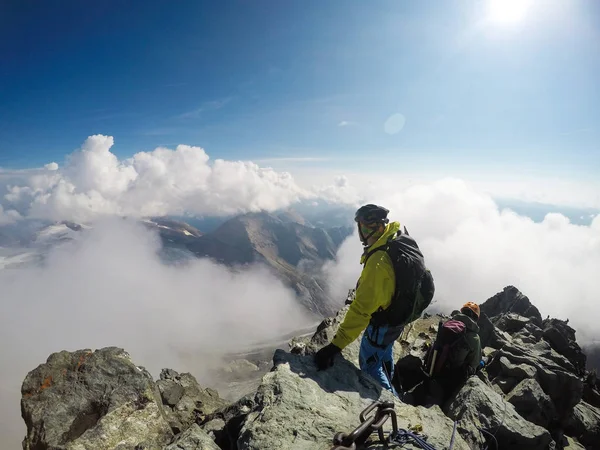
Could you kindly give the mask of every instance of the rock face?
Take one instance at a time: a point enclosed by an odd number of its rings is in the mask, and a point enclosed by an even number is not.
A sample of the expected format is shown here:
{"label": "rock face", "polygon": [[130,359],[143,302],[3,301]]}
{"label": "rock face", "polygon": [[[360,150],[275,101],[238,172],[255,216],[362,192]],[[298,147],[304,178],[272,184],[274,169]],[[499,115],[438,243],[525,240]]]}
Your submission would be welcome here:
{"label": "rock face", "polygon": [[121,450],[148,449],[161,449],[174,437],[161,405],[160,397],[151,376],[146,370],[135,365],[126,352],[117,348],[107,348],[93,352],[86,350],[70,353],[65,351],[52,354],[47,361],[28,374],[22,386],[21,413],[27,427],[27,435],[23,443],[24,450],[60,449],[71,450],[84,450],[94,448],[117,448]]}
{"label": "rock face", "polygon": [[301,262],[308,261],[308,266],[319,266],[328,260],[335,258],[336,251],[346,237],[350,236],[354,229],[347,227],[339,227],[328,229],[303,225],[287,217],[280,217],[264,212],[240,215],[232,218],[221,225],[215,230],[198,238],[187,244],[187,248],[198,257],[209,257],[227,265],[236,266],[258,262],[263,263],[298,294],[298,300],[309,310],[322,316],[334,313],[332,302],[327,293],[322,287],[323,282],[319,271],[305,270]]}
{"label": "rock face", "polygon": [[194,423],[203,419],[207,415],[224,406],[226,402],[220,398],[217,392],[209,389],[205,390],[201,388],[195,378],[189,373],[180,374],[171,369],[163,369],[160,375],[160,379],[156,383],[158,387],[167,419],[174,433],[178,433],[188,428]]}
{"label": "rock face", "polygon": [[552,420],[556,415],[555,407],[551,399],[542,389],[538,382],[532,377],[523,380],[514,388],[510,392],[506,399],[515,407],[515,409],[522,417],[535,424],[546,428],[550,425]]}
{"label": "rock face", "polygon": [[462,435],[468,441],[472,448],[481,448],[485,445],[480,428],[494,434],[500,448],[519,448],[535,450],[547,450],[552,439],[550,433],[545,429],[527,421],[519,415],[512,404],[508,403],[497,393],[477,377],[471,377],[459,392],[449,406],[447,410],[449,416],[458,422]]}
{"label": "rock face", "polygon": [[180,435],[177,438],[173,443],[164,448],[166,450],[220,450],[212,438],[201,429],[198,425],[194,423],[185,431]]}
{"label": "rock face", "polygon": [[514,286],[507,286],[502,291],[489,299],[480,306],[481,312],[490,317],[499,317],[507,313],[513,313],[532,320],[537,326],[541,327],[542,323],[542,318],[539,311],[530,301],[528,297],[524,295]]}
{"label": "rock face", "polygon": [[[292,343],[293,353],[277,350],[274,356],[274,368],[264,378],[255,395],[245,397],[237,403],[208,417],[202,427],[215,432],[215,421],[223,427],[215,433],[217,443],[224,449],[294,449],[329,450],[333,447],[333,436],[340,431],[348,433],[360,424],[359,416],[362,410],[377,400],[386,400],[394,402],[399,428],[418,427],[428,438],[428,442],[441,448],[449,444],[453,430],[453,422],[437,407],[429,409],[407,405],[394,398],[388,391],[384,390],[370,377],[361,372],[353,361],[358,354],[358,340],[346,348],[333,367],[325,371],[318,371],[314,363],[312,353],[324,336],[332,333],[331,324],[339,324],[339,316],[335,320],[326,322],[315,335],[301,346],[297,340]],[[456,434],[454,448],[465,450],[469,448],[460,436]],[[384,427],[388,432],[391,428],[391,419]],[[369,448],[384,448],[375,444]],[[409,445],[404,448],[416,448]]]}
{"label": "rock face", "polygon": [[[22,415],[28,428],[23,445],[24,450],[83,450],[92,449],[123,450],[217,450],[294,449],[331,450],[336,433],[349,433],[359,425],[361,412],[375,401],[392,402],[399,427],[419,434],[438,450],[447,448],[454,437],[453,450],[508,449],[556,450],[561,449],[600,449],[600,384],[595,373],[581,369],[586,360],[575,339],[575,331],[564,322],[553,319],[542,321],[539,312],[522,293],[510,286],[481,305],[480,334],[487,364],[478,374],[469,378],[444,405],[425,407],[414,407],[394,397],[358,368],[360,337],[337,356],[333,368],[318,371],[313,359],[318,349],[330,342],[346,314],[348,305],[322,322],[312,336],[291,339],[289,351],[275,350],[272,369],[263,376],[257,390],[228,405],[215,391],[201,388],[192,375],[165,368],[155,383],[145,369],[136,366],[122,349],[114,348],[54,353],[47,361],[28,374],[22,386]],[[415,384],[425,353],[434,340],[439,323],[449,316],[426,314],[406,328],[394,346],[395,368],[394,383],[398,389],[408,390]],[[222,370],[238,373],[256,373],[257,365],[233,358],[231,364]],[[356,449],[385,449],[374,434]],[[387,419],[383,427],[387,436],[393,423]],[[402,448],[417,449],[411,443]]]}
{"label": "rock face", "polygon": [[574,329],[568,326],[566,322],[558,319],[548,319],[543,322],[543,338],[551,345],[554,350],[563,355],[571,362],[576,369],[578,374],[582,375],[585,371],[586,367],[586,358],[576,341]]}
{"label": "rock face", "polygon": [[595,449],[600,448],[600,409],[584,402],[581,402],[575,407],[567,425],[567,430],[570,434],[578,439],[587,448],[591,448]]}

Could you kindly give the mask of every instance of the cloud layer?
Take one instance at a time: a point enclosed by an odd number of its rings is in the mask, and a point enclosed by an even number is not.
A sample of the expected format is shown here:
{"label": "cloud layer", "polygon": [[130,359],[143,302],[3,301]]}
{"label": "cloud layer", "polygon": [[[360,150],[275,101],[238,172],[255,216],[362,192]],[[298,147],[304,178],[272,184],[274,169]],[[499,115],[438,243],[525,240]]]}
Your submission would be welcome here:
{"label": "cloud layer", "polygon": [[69,156],[64,168],[59,168],[55,162],[34,173],[23,172],[21,182],[13,180],[5,183],[6,189],[2,201],[5,210],[14,210],[25,216],[45,219],[85,221],[102,215],[149,216],[154,215],[181,214],[185,211],[203,215],[225,215],[283,208],[301,199],[309,198],[310,194],[296,184],[290,174],[260,167],[252,162],[217,160],[210,162],[208,156],[202,148],[178,144],[175,150],[160,147],[151,152],[139,152],[131,158],[121,161],[110,151],[115,141],[110,136],[96,135],[88,138],[79,150]]}
{"label": "cloud layer", "polygon": [[[600,271],[600,215],[588,227],[571,224],[567,218],[559,214],[548,214],[541,224],[507,210],[500,211],[490,197],[474,190],[460,180],[444,180],[435,183],[415,186],[391,195],[373,196],[368,200],[389,207],[391,219],[399,220],[417,240],[435,277],[436,286],[435,307],[449,312],[467,301],[483,302],[507,285],[515,285],[539,308],[542,314],[567,319],[577,330],[579,339],[584,341],[600,337],[597,328],[597,319],[600,315],[596,278]],[[340,247],[336,262],[325,266],[333,296],[344,299],[348,289],[354,286],[361,269],[359,260],[362,248],[356,233]]]}
{"label": "cloud layer", "polygon": [[226,352],[246,347],[253,341],[268,340],[307,325],[309,321],[295,300],[294,293],[260,267],[253,267],[236,272],[202,259],[193,261],[185,267],[172,267],[161,264],[156,253],[160,244],[159,238],[145,228],[125,220],[117,219],[99,223],[80,240],[54,249],[43,267],[0,271],[3,311],[0,317],[0,339],[4,343],[0,348],[0,427],[3,447],[17,447],[25,432],[23,423],[19,416],[20,385],[27,372],[44,362],[51,352],[110,346],[126,348],[136,363],[146,366],[156,378],[161,368],[168,367],[183,371],[192,371],[202,383],[212,363]]}

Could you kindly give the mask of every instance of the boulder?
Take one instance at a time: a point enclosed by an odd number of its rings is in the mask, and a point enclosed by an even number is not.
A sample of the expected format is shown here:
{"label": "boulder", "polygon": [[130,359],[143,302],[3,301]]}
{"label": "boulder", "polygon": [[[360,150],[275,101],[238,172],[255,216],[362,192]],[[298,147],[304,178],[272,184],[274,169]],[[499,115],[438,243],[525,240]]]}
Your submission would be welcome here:
{"label": "boulder", "polygon": [[556,419],[556,412],[553,403],[549,396],[545,394],[538,382],[534,379],[531,378],[523,380],[511,391],[506,400],[512,404],[520,415],[529,421],[545,428],[548,428],[552,420]]}
{"label": "boulder", "polygon": [[496,349],[500,349],[510,341],[510,337],[500,330],[496,328],[488,316],[482,312],[478,322],[479,330],[480,328],[479,334],[482,348],[489,347]]}
{"label": "boulder", "polygon": [[502,356],[499,359],[501,373],[506,376],[514,378],[520,381],[527,378],[535,378],[537,371],[533,366],[524,363],[520,364],[512,364],[507,357]]}
{"label": "boulder", "polygon": [[489,318],[499,316],[505,313],[514,313],[524,317],[530,318],[534,324],[541,327],[542,323],[542,318],[539,311],[530,301],[528,297],[524,295],[514,286],[506,286],[502,291],[490,298],[480,305],[481,312],[486,314]]}
{"label": "boulder", "polygon": [[593,406],[600,408],[600,391],[598,388],[598,380],[595,371],[593,371],[588,373],[586,377],[584,382],[583,395],[583,400]]}
{"label": "boulder", "polygon": [[586,448],[581,445],[577,440],[568,436],[565,437],[566,442],[563,448],[563,450],[586,450]]}
{"label": "boulder", "polygon": [[533,346],[516,346],[509,343],[496,352],[493,359],[488,366],[488,374],[493,378],[502,374],[503,367],[508,367],[500,362],[504,358],[510,362],[512,367],[522,365],[533,367],[536,371],[536,379],[546,394],[550,396],[556,408],[559,417],[566,417],[572,409],[582,399],[583,385],[583,380],[567,369],[569,367],[574,370],[573,365],[563,357],[559,355],[544,342],[540,342]]}
{"label": "boulder", "polygon": [[194,376],[188,373],[181,374],[171,369],[163,369],[160,375],[160,379],[156,382],[161,396],[164,409],[170,425],[175,433],[179,433],[191,426],[191,424],[198,420],[202,420],[205,416],[226,405],[226,402],[220,398],[217,392],[210,389],[202,389]]}
{"label": "boulder", "polygon": [[600,448],[600,409],[592,406],[584,402],[580,402],[574,409],[569,419],[565,428],[567,434],[575,438],[587,448],[594,449]]}
{"label": "boulder", "polygon": [[144,368],[136,366],[124,350],[115,346],[94,351],[86,350],[53,353],[46,361],[28,374],[23,382],[21,406],[22,415],[27,427],[27,433],[23,443],[24,450],[53,449],[75,450],[106,449],[132,450],[137,449],[159,450],[171,441],[173,434],[165,416],[160,396],[151,376]]}
{"label": "boulder", "polygon": [[570,361],[577,370],[577,374],[581,375],[585,372],[586,366],[586,357],[577,343],[575,336],[575,330],[567,325],[564,321],[557,319],[548,319],[543,322],[543,337],[552,347],[555,351],[564,356]]}
{"label": "boulder", "polygon": [[250,412],[256,408],[257,404],[255,398],[255,394],[250,394],[243,397],[234,403],[216,411],[205,418],[200,424],[201,428],[210,436],[214,439],[217,444],[221,449],[232,450],[237,450],[237,442],[243,422]]}
{"label": "boulder", "polygon": [[496,391],[502,394],[507,394],[519,383],[519,379],[501,375],[494,378],[491,382]]}
{"label": "boulder", "polygon": [[458,429],[462,437],[474,448],[483,448],[484,444],[480,428],[495,435],[499,449],[520,448],[531,450],[547,450],[552,440],[550,433],[545,429],[526,420],[518,414],[513,405],[506,401],[496,392],[477,377],[470,377],[465,384],[448,406],[446,412],[449,417],[458,422]]}
{"label": "boulder", "polygon": [[221,450],[217,445],[212,438],[207,435],[198,425],[194,423],[189,428],[179,435],[173,443],[165,447],[164,450]]}
{"label": "boulder", "polygon": [[501,330],[511,334],[518,332],[524,328],[528,323],[531,323],[531,319],[514,313],[508,313],[501,316],[494,322],[495,326]]}
{"label": "boulder", "polygon": [[[338,356],[334,366],[325,371],[318,371],[311,356],[301,356],[277,350],[274,356],[274,369],[264,377],[254,399],[255,405],[243,421],[237,443],[237,448],[247,450],[272,448],[283,449],[331,450],[335,433],[342,432],[349,433],[360,424],[359,415],[367,406],[378,400],[394,402],[399,428],[416,427],[428,436],[428,442],[441,449],[450,442],[453,430],[453,422],[436,406],[429,409],[403,404],[357,368],[354,364]],[[454,450],[469,448],[458,434],[455,438]],[[392,427],[389,419],[384,427],[389,431]]]}

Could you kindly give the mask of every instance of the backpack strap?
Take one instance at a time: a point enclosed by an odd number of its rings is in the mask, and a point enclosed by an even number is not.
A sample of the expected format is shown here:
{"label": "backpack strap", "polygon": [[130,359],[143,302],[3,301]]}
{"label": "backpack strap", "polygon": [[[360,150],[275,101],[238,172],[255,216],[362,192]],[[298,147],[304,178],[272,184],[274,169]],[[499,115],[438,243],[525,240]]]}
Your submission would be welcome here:
{"label": "backpack strap", "polygon": [[363,265],[366,266],[366,264],[369,258],[375,253],[379,251],[384,251],[389,254],[390,245],[390,241],[391,241],[401,234],[401,233],[400,229],[398,232],[390,236],[386,242],[386,244],[373,249],[366,253]]}

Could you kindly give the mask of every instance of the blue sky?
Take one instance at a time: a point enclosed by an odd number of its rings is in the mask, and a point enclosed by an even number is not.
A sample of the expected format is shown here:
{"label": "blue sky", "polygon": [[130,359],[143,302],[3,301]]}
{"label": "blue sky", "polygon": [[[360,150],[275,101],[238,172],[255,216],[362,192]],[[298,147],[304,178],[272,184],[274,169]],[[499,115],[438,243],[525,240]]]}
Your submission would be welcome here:
{"label": "blue sky", "polygon": [[113,150],[120,158],[161,145],[189,144],[203,146],[212,158],[265,160],[307,158],[327,158],[304,163],[333,168],[377,167],[384,158],[387,169],[432,167],[463,168],[523,168],[570,178],[592,177],[600,171],[600,89],[596,86],[600,67],[600,3],[593,1],[533,1],[523,20],[510,23],[486,22],[488,6],[484,0],[437,1],[219,2],[86,2],[66,1],[54,2],[8,1],[0,5],[0,168],[24,168],[57,161],[80,146],[87,136],[100,133],[116,137]]}

